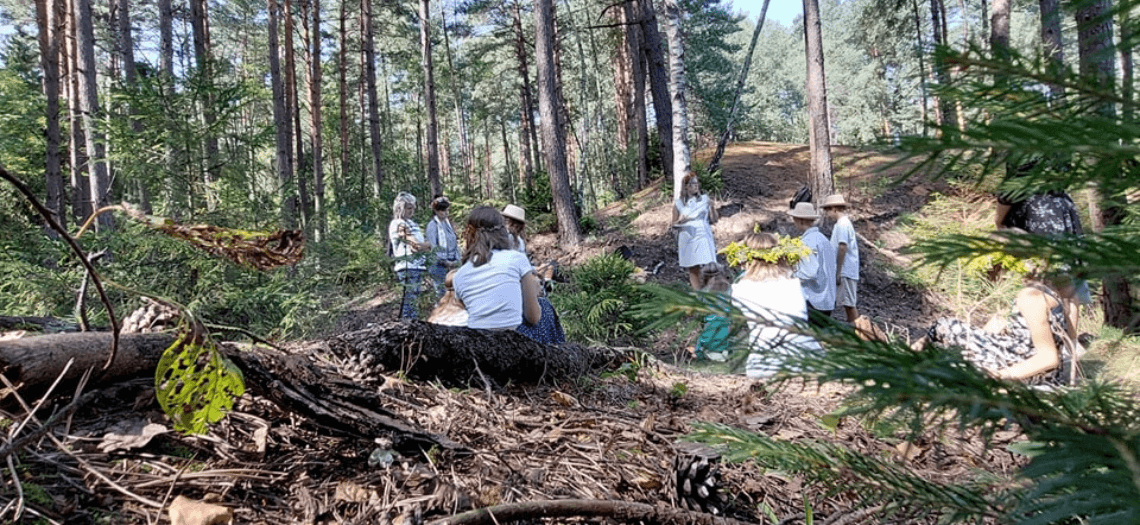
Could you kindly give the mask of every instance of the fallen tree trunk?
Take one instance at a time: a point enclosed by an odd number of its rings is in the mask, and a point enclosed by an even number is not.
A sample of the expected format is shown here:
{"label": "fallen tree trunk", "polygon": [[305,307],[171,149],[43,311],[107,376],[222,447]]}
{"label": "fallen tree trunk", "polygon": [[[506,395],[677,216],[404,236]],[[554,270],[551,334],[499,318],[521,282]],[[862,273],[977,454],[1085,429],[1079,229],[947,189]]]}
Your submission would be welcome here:
{"label": "fallen tree trunk", "polygon": [[[327,347],[336,354],[350,357],[347,369],[336,370],[314,364],[307,355],[293,355],[253,346],[222,345],[222,350],[243,372],[248,391],[277,403],[282,408],[306,416],[327,427],[368,438],[390,435],[396,448],[407,450],[426,450],[432,445],[462,453],[463,447],[444,436],[432,434],[403,421],[383,407],[389,400],[375,390],[375,384],[361,384],[360,379],[382,379],[381,372],[402,370],[411,377],[461,384],[484,381],[500,384],[576,378],[604,360],[613,359],[613,351],[571,345],[553,346],[541,344],[513,331],[484,331],[412,321],[395,323],[339,336],[327,342]],[[96,386],[138,377],[152,376],[164,351],[174,343],[174,333],[122,334],[118,351],[109,369],[101,369],[111,345],[110,332],[84,332],[38,336],[0,342],[0,370],[23,394],[39,392],[62,375],[64,392],[88,369],[94,369],[88,385]],[[69,360],[73,364],[63,373]]]}
{"label": "fallen tree trunk", "polygon": [[466,453],[467,449],[443,435],[429,433],[403,421],[383,406],[388,400],[374,389],[358,385],[337,372],[312,364],[307,356],[282,354],[261,348],[241,350],[228,345],[224,353],[243,371],[247,388],[254,394],[263,397],[292,412],[306,416],[323,425],[370,439],[382,436],[391,437],[394,448],[408,455],[420,454],[434,445],[453,452]]}
{"label": "fallen tree trunk", "polygon": [[[76,332],[55,334],[9,340],[0,342],[0,370],[17,388],[35,391],[48,385],[62,375],[64,383],[75,382],[87,369],[93,369],[88,385],[104,384],[153,373],[162,354],[174,341],[174,333],[122,334],[115,357],[108,368],[103,368],[111,348],[112,336],[111,332]],[[65,375],[64,370],[69,361],[73,362]]]}
{"label": "fallen tree trunk", "polygon": [[554,346],[542,344],[512,330],[494,331],[439,325],[418,321],[402,321],[382,324],[369,329],[343,334],[328,341],[328,348],[332,353],[348,360],[349,375],[366,379],[378,371],[401,371],[409,377],[426,380],[439,380],[448,385],[465,385],[491,381],[497,384],[516,383],[536,383],[545,380],[576,378],[602,363],[614,358],[614,353],[606,349],[589,348],[573,344]]}

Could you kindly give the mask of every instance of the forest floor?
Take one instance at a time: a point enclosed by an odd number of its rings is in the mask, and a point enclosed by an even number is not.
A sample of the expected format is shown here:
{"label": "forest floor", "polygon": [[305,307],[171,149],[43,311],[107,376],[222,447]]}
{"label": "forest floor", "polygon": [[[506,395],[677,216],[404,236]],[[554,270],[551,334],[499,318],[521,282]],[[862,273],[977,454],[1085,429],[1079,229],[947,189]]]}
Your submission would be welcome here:
{"label": "forest floor", "polygon": [[[933,482],[962,481],[986,472],[1005,473],[1023,461],[1002,445],[1018,438],[1016,431],[999,432],[988,446],[971,436],[936,436],[910,443],[856,418],[825,418],[840,408],[845,392],[839,387],[791,384],[780,389],[733,374],[711,373],[687,366],[685,348],[696,334],[672,334],[646,350],[658,359],[632,359],[612,373],[537,386],[456,389],[391,375],[379,389],[392,403],[386,407],[410,424],[447,437],[470,449],[466,455],[432,450],[404,457],[371,436],[344,435],[251,395],[244,396],[227,419],[202,436],[185,436],[172,432],[154,400],[152,380],[144,379],[104,390],[68,427],[63,446],[43,445],[21,456],[27,523],[166,523],[169,503],[180,495],[230,509],[237,523],[426,523],[473,508],[542,500],[607,500],[676,508],[674,461],[693,450],[680,440],[698,422],[719,423],[806,445],[819,442],[841,444],[868,456],[892,460]],[[939,185],[915,179],[896,186],[884,183],[897,172],[878,172],[894,158],[837,146],[834,158],[837,189],[846,195],[856,230],[875,245],[861,248],[860,311],[897,334],[915,335],[945,308],[938,298],[905,285],[892,271],[892,265],[905,264],[907,240],[893,228],[900,215],[918,211]],[[752,143],[729,146],[721,165],[725,185],[716,197],[723,219],[714,227],[719,246],[740,238],[755,225],[789,234],[788,201],[806,178],[809,152],[806,146]],[[675,237],[669,232],[670,198],[655,186],[597,213],[603,229],[574,250],[561,249],[552,234],[531,237],[534,262],[554,260],[570,266],[626,245],[641,268],[661,267],[650,279],[662,282],[687,282],[677,263]],[[726,515],[749,523],[768,523],[772,514],[784,523],[879,523],[879,516],[852,492],[824,494],[805,486],[808,480],[745,463],[719,465]],[[99,446],[114,426],[132,422],[168,425],[152,439],[105,453]],[[363,309],[338,324],[343,330],[390,319],[399,298],[390,293],[360,303]],[[293,346],[319,363],[337,364],[311,343]],[[0,495],[0,505],[15,498],[10,491]],[[901,522],[928,522],[900,515]]]}

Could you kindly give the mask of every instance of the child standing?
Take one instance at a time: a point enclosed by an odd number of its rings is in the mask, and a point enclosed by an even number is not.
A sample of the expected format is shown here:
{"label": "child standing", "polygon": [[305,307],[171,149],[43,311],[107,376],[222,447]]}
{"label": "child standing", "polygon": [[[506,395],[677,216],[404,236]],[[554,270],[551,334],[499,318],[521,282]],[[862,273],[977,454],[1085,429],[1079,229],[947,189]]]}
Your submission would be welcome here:
{"label": "child standing", "polygon": [[852,224],[846,213],[847,204],[842,194],[835,194],[827,197],[821,206],[828,214],[831,219],[836,221],[832,231],[830,241],[836,252],[836,306],[842,305],[845,310],[848,323],[854,323],[859,316],[857,308],[857,290],[859,278],[859,254],[857,238]]}

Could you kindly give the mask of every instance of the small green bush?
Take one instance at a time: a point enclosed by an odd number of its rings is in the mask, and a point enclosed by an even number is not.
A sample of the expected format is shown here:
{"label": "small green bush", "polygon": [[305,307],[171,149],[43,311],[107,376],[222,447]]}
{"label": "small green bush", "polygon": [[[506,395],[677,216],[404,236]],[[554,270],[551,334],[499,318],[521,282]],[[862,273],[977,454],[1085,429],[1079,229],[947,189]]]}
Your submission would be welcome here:
{"label": "small green bush", "polygon": [[633,263],[615,254],[607,254],[595,257],[570,270],[570,286],[556,289],[550,299],[558,310],[568,338],[572,340],[587,340],[611,344],[626,342],[644,327],[644,321],[631,316],[631,307],[646,299],[647,295],[630,279],[636,269]]}

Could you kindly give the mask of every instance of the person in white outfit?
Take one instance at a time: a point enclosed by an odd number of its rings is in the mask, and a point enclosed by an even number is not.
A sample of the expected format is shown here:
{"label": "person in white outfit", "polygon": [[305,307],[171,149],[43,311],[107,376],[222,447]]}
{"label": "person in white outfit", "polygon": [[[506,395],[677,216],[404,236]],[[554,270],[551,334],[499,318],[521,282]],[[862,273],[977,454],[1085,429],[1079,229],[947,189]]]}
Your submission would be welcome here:
{"label": "person in white outfit", "polygon": [[859,315],[857,307],[857,290],[860,270],[859,249],[856,233],[851,222],[846,213],[847,204],[842,194],[836,194],[827,197],[821,205],[831,219],[836,221],[830,240],[836,254],[836,267],[837,305],[842,305],[845,310],[848,322],[853,323],[858,319]]}
{"label": "person in white outfit", "polygon": [[802,233],[800,239],[813,253],[798,262],[793,275],[800,279],[809,311],[809,317],[814,324],[820,325],[829,317],[835,306],[836,290],[836,256],[830,240],[822,234],[817,226],[818,214],[810,202],[799,202],[789,213],[797,229]]}
{"label": "person in white outfit", "polygon": [[701,276],[702,266],[716,262],[716,246],[711,227],[719,218],[710,196],[702,193],[699,180],[695,173],[691,172],[683,178],[681,197],[675,200],[671,227],[678,231],[678,247],[679,265],[688,270],[690,283],[693,289],[699,290],[701,286]]}
{"label": "person in white outfit", "polygon": [[420,254],[431,249],[430,243],[426,242],[421,229],[412,218],[416,208],[416,198],[408,192],[399,192],[393,203],[393,218],[388,227],[388,234],[392,257],[395,259],[394,270],[403,287],[403,296],[401,308],[401,318],[417,319],[416,301],[420,293],[423,274],[426,269],[426,257]]}
{"label": "person in white outfit", "polygon": [[807,249],[802,247],[798,250],[782,250],[774,263],[766,261],[759,254],[781,249],[778,237],[767,233],[747,235],[742,241],[750,253],[743,264],[745,271],[738,282],[732,285],[732,301],[742,312],[748,321],[750,353],[746,362],[746,375],[751,378],[767,378],[777,373],[783,366],[783,359],[787,354],[804,350],[819,351],[819,343],[809,336],[792,333],[787,329],[807,319],[807,306],[801,291],[801,281],[792,275],[793,267],[800,259],[807,256]]}

